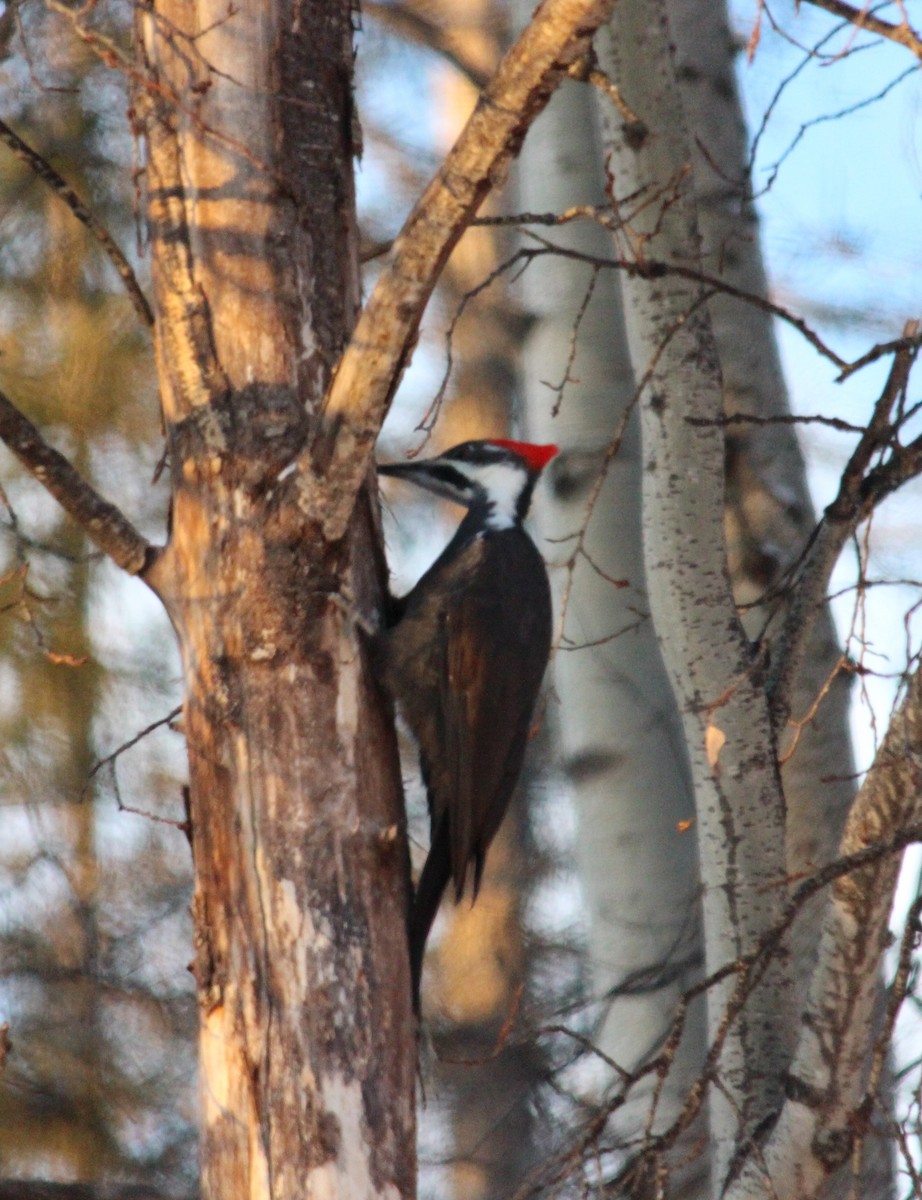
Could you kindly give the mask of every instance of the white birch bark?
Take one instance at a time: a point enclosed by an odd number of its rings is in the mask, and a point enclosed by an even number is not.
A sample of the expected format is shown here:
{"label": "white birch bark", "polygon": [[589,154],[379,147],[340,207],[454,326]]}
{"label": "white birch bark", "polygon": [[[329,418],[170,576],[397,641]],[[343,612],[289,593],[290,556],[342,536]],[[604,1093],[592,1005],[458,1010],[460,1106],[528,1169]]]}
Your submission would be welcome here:
{"label": "white birch bark", "polygon": [[[640,429],[634,415],[612,460],[606,460],[635,394],[617,282],[610,271],[597,276],[587,264],[554,257],[534,261],[523,276],[522,291],[532,324],[523,352],[526,425],[531,438],[557,442],[562,449],[536,507],[543,551],[549,560],[563,635],[553,661],[554,720],[560,759],[578,813],[577,862],[585,906],[589,957],[588,990],[600,1000],[596,1045],[628,1071],[657,1052],[672,1025],[679,997],[700,964],[695,835],[681,825],[693,812],[683,735],[648,611],[640,537]],[[519,207],[530,212],[561,211],[574,204],[602,202],[601,153],[592,94],[584,85],[565,84],[531,132],[521,157]],[[656,1130],[675,1117],[703,1053],[703,1023],[695,1012],[657,1107]],[[552,230],[548,236],[556,244],[603,257],[610,253],[607,233],[583,221]],[[618,1132],[634,1138],[644,1127],[655,1080],[649,1077],[618,1114]],[[546,381],[559,381],[567,372],[570,377],[559,398]],[[578,535],[584,539],[571,571],[563,564],[576,550]],[[575,325],[591,286],[592,292],[574,336]],[[567,367],[575,335],[576,356]]]}
{"label": "white birch bark", "polygon": [[[681,712],[692,765],[703,882],[707,969],[716,970],[750,952],[779,917],[784,874],[784,815],[768,709],[757,663],[736,614],[727,568],[723,534],[723,440],[719,425],[722,403],[719,367],[703,289],[669,274],[653,278],[627,277],[624,284],[629,341],[637,374],[647,377],[641,403],[643,442],[644,551],[652,614]],[[624,206],[628,224],[620,243],[640,265],[648,258],[687,265],[698,261],[699,243],[688,140],[669,49],[669,34],[663,3],[623,0],[599,45],[600,61],[646,126],[646,136],[626,138],[617,119],[607,121],[615,191],[620,198],[640,192],[640,202]],[[783,967],[777,959],[749,996],[742,1016],[729,1027],[711,1103],[715,1194],[719,1194],[738,1148],[774,1115],[780,1101],[780,1071],[787,1059]],[[709,1026],[718,1036],[729,984],[708,993]]]}
{"label": "white birch bark", "polygon": [[[677,75],[690,131],[703,265],[708,273],[755,297],[769,295],[747,172],[747,138],[733,71],[733,51],[725,4],[715,0],[669,0],[670,28],[674,39]],[[751,637],[760,635],[769,613],[759,601],[797,557],[816,523],[797,440],[791,425],[739,423],[728,427],[726,534],[730,569],[737,603],[750,606],[742,620]],[[839,671],[816,713],[793,744],[794,726],[779,734],[787,812],[787,864],[791,878],[799,878],[834,858],[854,789],[851,778],[854,773],[848,727],[848,675]],[[715,295],[708,304],[719,354],[727,413],[770,419],[791,411],[771,319],[765,311],[725,295]],[[830,612],[825,608],[817,621],[795,685],[791,717],[800,721],[810,712],[836,668],[841,655]],[[792,932],[794,971],[799,998],[805,998],[823,909],[818,899],[800,916]]]}
{"label": "white birch bark", "polygon": [[[769,1139],[759,1154],[750,1158],[726,1200],[758,1200],[767,1195],[807,1200],[825,1193],[828,1177],[850,1160],[873,1115],[874,1083],[868,1079],[869,1049],[873,1046],[881,960],[889,938],[888,924],[900,863],[899,855],[890,854],[836,881],[826,906],[808,1004],[800,1025],[800,1038],[786,1082],[787,1100]],[[922,672],[917,668],[908,682],[905,698],[891,720],[884,742],[850,812],[841,848],[843,854],[857,853],[918,823],[922,814],[918,780],[919,747],[922,742]],[[875,1047],[880,1072],[891,1030],[882,1046]],[[910,923],[904,934],[911,948],[918,934]],[[876,1190],[865,1194],[876,1198],[889,1193]]]}
{"label": "white birch bark", "polygon": [[[756,419],[727,427],[727,485],[725,523],[731,577],[737,602],[747,607],[742,618],[749,636],[774,635],[789,606],[774,601],[775,612],[759,600],[779,582],[811,535],[815,522],[800,449],[791,425],[757,423],[789,414],[790,408],[771,317],[764,310],[723,294],[708,303],[721,365],[726,413]],[[678,78],[688,125],[693,135],[692,156],[704,269],[745,293],[761,297],[769,294],[748,170],[748,141],[733,68],[735,52],[725,4],[712,0],[669,0],[669,15]],[[787,866],[790,879],[801,879],[836,858],[845,817],[854,794],[854,766],[848,725],[849,675],[841,669],[841,650],[829,609],[824,607],[817,617],[793,685],[788,728],[779,730],[786,809]],[[822,926],[824,896],[820,894],[803,908],[792,928],[790,939],[797,1012],[806,1004]],[[880,1197],[892,1194],[892,1158],[888,1142],[873,1137],[866,1142],[861,1175],[864,1192]],[[824,1195],[849,1194],[854,1184],[849,1171],[828,1182]]]}

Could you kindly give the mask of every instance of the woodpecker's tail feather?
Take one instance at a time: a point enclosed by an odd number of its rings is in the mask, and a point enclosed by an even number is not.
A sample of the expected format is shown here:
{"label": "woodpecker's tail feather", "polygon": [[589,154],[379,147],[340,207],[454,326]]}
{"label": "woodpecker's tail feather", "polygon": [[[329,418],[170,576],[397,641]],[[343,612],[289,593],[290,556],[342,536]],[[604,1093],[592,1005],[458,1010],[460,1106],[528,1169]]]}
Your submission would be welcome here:
{"label": "woodpecker's tail feather", "polygon": [[430,850],[415,892],[409,919],[409,941],[414,1013],[420,1016],[420,988],[426,942],[450,876],[450,858],[448,821],[443,819],[438,824],[433,834]]}

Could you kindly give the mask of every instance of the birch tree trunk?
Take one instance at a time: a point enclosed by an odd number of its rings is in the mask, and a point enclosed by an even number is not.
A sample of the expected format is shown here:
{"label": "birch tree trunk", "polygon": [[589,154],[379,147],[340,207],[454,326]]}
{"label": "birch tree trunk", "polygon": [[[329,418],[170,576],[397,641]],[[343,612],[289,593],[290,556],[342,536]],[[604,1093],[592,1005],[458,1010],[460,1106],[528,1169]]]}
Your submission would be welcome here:
{"label": "birch tree trunk", "polygon": [[[697,262],[699,243],[687,134],[673,70],[664,4],[623,0],[599,46],[600,60],[645,126],[645,134],[628,133],[609,120],[608,133],[615,193],[641,199],[624,205],[622,244],[639,269],[623,283],[634,370],[642,377],[644,551],[651,608],[665,661],[679,704],[692,766],[702,881],[707,970],[716,971],[750,953],[780,918],[785,874],[783,806],[769,711],[757,662],[735,612],[723,541],[723,442],[719,425],[723,405],[719,367],[703,287],[665,272],[642,277],[648,259],[688,266]],[[725,1028],[722,1018],[732,989],[728,981],[708,992],[711,1037],[726,1037],[710,1100],[715,1186],[718,1195],[738,1152],[775,1115],[781,1100],[781,1071],[788,1057],[784,967],[777,958],[746,1000],[745,1015]]]}
{"label": "birch tree trunk", "polygon": [[[727,1193],[729,1200],[759,1200],[770,1187],[773,1194],[805,1200],[829,1195],[828,1181],[842,1168],[858,1166],[874,1108],[898,1009],[905,993],[918,940],[922,899],[916,898],[902,934],[897,977],[882,1014],[874,1014],[880,998],[879,976],[884,950],[891,940],[888,925],[900,864],[899,855],[891,852],[836,880],[823,913],[822,931],[813,958],[815,965],[795,1053],[786,1079],[786,1102],[760,1154],[752,1157]],[[842,855],[858,855],[919,824],[922,813],[918,773],[918,748],[922,742],[922,670],[916,665],[870,770],[849,814],[841,846]],[[880,1151],[873,1147],[871,1168],[863,1179],[876,1178],[875,1190],[862,1193],[877,1198],[893,1193],[889,1174],[872,1160]],[[893,1136],[889,1118],[886,1133]],[[873,1036],[882,1027],[883,1037]]]}
{"label": "birch tree trunk", "polygon": [[[632,410],[635,389],[616,278],[585,263],[552,256],[531,262],[520,285],[533,322],[522,354],[527,428],[536,441],[556,441],[563,447],[536,505],[543,550],[550,564],[562,634],[553,662],[554,721],[564,773],[578,813],[577,864],[585,903],[589,957],[587,985],[599,1018],[594,1043],[625,1070],[634,1070],[659,1051],[674,1019],[678,1000],[700,967],[695,843],[686,823],[693,812],[686,754],[675,705],[649,614],[640,536],[641,462],[638,418]],[[520,207],[531,213],[561,212],[573,205],[602,203],[601,149],[591,92],[582,84],[565,84],[532,130],[521,155]],[[658,1102],[654,1131],[665,1127],[676,1117],[703,1055],[703,1024],[696,1009]],[[605,259],[609,251],[609,236],[599,227],[581,221],[549,232],[552,243]],[[618,1112],[617,1129],[623,1139],[636,1138],[646,1125],[655,1079],[650,1077]]]}
{"label": "birch tree trunk", "polygon": [[[791,425],[768,422],[791,412],[770,314],[727,295],[714,295],[708,305],[719,355],[727,415],[753,418],[729,425],[726,442],[727,490],[726,528],[729,564],[737,603],[747,608],[742,619],[751,638],[759,637],[772,611],[761,601],[796,559],[815,526],[815,516],[806,483],[802,456]],[[733,50],[725,5],[714,0],[669,0],[669,19],[675,47],[676,72],[692,139],[691,150],[704,270],[749,295],[769,295],[748,176],[746,133],[733,72]],[[812,720],[779,731],[786,803],[787,863],[794,880],[836,858],[846,812],[853,796],[853,765],[848,724],[849,677],[841,668],[841,656],[830,612],[825,606],[817,621],[795,683],[790,718],[802,721],[815,709]],[[803,911],[792,932],[794,974],[800,999],[805,999],[821,917],[820,899]],[[781,617],[778,609],[768,629],[774,631]]]}
{"label": "birch tree trunk", "polygon": [[407,876],[396,751],[388,713],[372,680],[354,615],[376,611],[384,578],[376,516],[367,488],[344,535],[331,541],[302,519],[285,483],[354,321],[359,299],[352,172],[351,9],[348,1],[306,10],[269,0],[228,12],[224,4],[163,2],[139,15],[146,70],[139,87],[149,155],[147,182],[157,316],[156,348],[173,483],[172,537],[146,577],[167,605],[181,643],[186,681],[185,723],[190,761],[190,821],[195,868],[196,978],[199,990],[203,1193],[204,1197],[406,1197],[414,1194],[414,1034],[410,1011],[405,923]]}
{"label": "birch tree trunk", "polygon": [[[776,596],[769,606],[761,601],[779,583],[811,536],[816,520],[806,483],[803,458],[791,425],[779,420],[791,412],[771,317],[765,310],[727,295],[714,295],[708,303],[721,365],[726,413],[746,418],[727,427],[726,529],[728,560],[737,604],[744,606],[743,621],[750,637],[770,636],[778,630],[785,608]],[[747,137],[733,68],[735,53],[725,5],[708,0],[669,0],[668,8],[678,81],[692,138],[692,159],[704,268],[748,296],[768,297],[768,287],[749,175]],[[854,766],[848,721],[849,681],[830,611],[825,605],[816,620],[793,687],[787,727],[779,730],[786,809],[787,870],[792,881],[809,875],[838,857],[844,821],[854,794]],[[790,935],[797,1012],[806,1005],[823,919],[823,894],[819,894],[800,911]],[[861,1174],[863,1193],[882,1198],[893,1193],[892,1158],[888,1142],[874,1137],[867,1142]],[[849,1194],[854,1184],[849,1172],[827,1184],[824,1195]],[[877,1026],[883,1011],[882,996],[874,1022]]]}

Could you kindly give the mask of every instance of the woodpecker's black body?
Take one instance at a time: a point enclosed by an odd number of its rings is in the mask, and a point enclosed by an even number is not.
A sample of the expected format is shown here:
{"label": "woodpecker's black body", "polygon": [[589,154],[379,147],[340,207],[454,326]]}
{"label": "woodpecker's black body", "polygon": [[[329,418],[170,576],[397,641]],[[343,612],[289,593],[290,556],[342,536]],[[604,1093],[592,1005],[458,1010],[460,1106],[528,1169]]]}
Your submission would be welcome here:
{"label": "woodpecker's black body", "polygon": [[476,897],[488,848],[501,823],[519,777],[538,693],[549,655],[552,630],[551,600],[544,562],[522,526],[537,476],[557,449],[513,443],[467,443],[434,460],[378,468],[468,505],[467,513],[450,544],[408,595],[396,604],[396,621],[384,636],[383,674],[418,744],[431,817],[431,847],[415,895],[410,921],[410,948],[415,1004],[418,1000],[425,942],[449,879],[459,900],[469,877]]}

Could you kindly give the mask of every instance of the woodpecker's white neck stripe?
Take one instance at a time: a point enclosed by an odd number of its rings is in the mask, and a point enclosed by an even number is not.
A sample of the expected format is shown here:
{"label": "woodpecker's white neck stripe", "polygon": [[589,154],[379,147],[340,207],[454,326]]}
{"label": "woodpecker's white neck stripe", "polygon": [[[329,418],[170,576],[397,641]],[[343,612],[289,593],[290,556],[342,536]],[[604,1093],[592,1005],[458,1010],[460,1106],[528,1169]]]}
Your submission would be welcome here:
{"label": "woodpecker's white neck stripe", "polygon": [[524,467],[509,461],[500,461],[495,463],[475,465],[457,461],[454,466],[483,489],[487,501],[485,523],[486,529],[497,530],[512,528],[519,522],[518,505],[527,481],[527,473]]}

